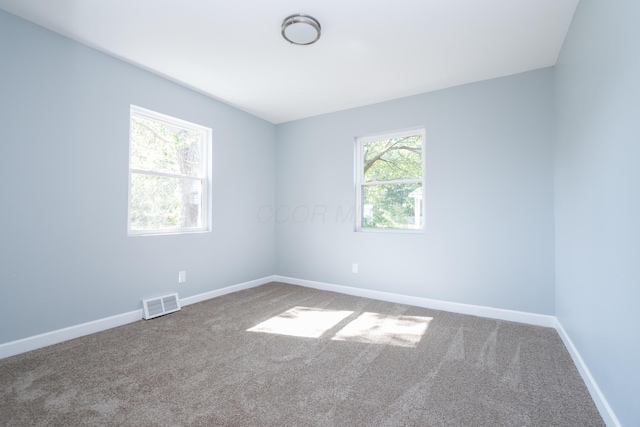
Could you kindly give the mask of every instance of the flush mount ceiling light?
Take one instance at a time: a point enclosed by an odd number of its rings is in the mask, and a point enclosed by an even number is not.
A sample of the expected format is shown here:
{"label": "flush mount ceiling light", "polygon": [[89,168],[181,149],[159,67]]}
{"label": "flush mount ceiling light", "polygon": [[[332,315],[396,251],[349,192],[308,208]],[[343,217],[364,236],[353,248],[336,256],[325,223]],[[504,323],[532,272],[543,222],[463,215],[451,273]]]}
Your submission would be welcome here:
{"label": "flush mount ceiling light", "polygon": [[301,14],[294,14],[284,19],[281,29],[281,33],[284,38],[292,44],[303,45],[307,45],[315,43],[320,38],[321,32],[321,27],[319,22],[314,18],[310,16]]}

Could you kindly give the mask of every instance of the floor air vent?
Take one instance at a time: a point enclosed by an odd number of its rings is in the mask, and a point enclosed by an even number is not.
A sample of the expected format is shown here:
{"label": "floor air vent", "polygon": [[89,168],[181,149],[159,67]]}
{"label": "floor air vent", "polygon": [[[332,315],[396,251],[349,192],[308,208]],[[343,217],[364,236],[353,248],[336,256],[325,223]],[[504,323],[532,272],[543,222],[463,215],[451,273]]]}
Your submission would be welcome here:
{"label": "floor air vent", "polygon": [[180,305],[178,295],[179,294],[175,293],[164,296],[158,298],[143,300],[143,318],[147,320],[180,310]]}

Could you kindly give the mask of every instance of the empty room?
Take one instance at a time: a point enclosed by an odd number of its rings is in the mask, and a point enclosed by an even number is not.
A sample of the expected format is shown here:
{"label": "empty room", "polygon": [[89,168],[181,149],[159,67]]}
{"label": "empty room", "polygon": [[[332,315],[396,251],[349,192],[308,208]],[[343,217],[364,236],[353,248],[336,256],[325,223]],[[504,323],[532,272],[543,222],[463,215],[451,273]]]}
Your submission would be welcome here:
{"label": "empty room", "polygon": [[402,0],[391,3],[277,0],[272,2],[0,0],[0,196],[0,425],[441,426],[640,426],[640,221],[640,3],[632,0]]}

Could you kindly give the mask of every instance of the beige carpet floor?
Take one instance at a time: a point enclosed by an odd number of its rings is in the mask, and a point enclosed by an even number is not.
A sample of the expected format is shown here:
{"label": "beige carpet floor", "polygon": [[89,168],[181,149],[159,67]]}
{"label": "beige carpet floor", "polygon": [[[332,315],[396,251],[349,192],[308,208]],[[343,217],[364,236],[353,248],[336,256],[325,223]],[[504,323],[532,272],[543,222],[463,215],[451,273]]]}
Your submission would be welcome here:
{"label": "beige carpet floor", "polygon": [[97,425],[174,426],[179,425],[214,426],[600,426],[605,425],[561,340],[554,329],[450,313],[321,291],[279,283],[272,283],[185,307],[181,311],[148,321],[141,321],[13,357],[0,360],[0,426],[70,426]]}

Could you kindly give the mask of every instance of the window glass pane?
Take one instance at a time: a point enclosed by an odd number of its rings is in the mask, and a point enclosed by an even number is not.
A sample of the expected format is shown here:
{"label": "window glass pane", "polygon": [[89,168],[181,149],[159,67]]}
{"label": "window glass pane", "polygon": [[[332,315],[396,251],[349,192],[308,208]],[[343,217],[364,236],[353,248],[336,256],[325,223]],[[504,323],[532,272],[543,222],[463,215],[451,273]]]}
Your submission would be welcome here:
{"label": "window glass pane", "polygon": [[422,185],[418,183],[405,183],[401,184],[367,185],[362,187],[362,227],[367,228],[412,229],[421,229],[422,207]]}
{"label": "window glass pane", "polygon": [[190,176],[202,176],[201,157],[201,141],[199,132],[185,129],[154,120],[132,115],[131,120],[131,168],[135,169]]}
{"label": "window glass pane", "polygon": [[132,173],[131,178],[130,225],[131,230],[160,230],[186,228],[202,228],[202,182],[198,179],[181,179],[142,174]]}
{"label": "window glass pane", "polygon": [[363,147],[364,158],[363,169],[365,182],[380,181],[387,181],[401,179],[421,179],[422,175],[422,136],[420,134],[403,137],[364,142]]}

